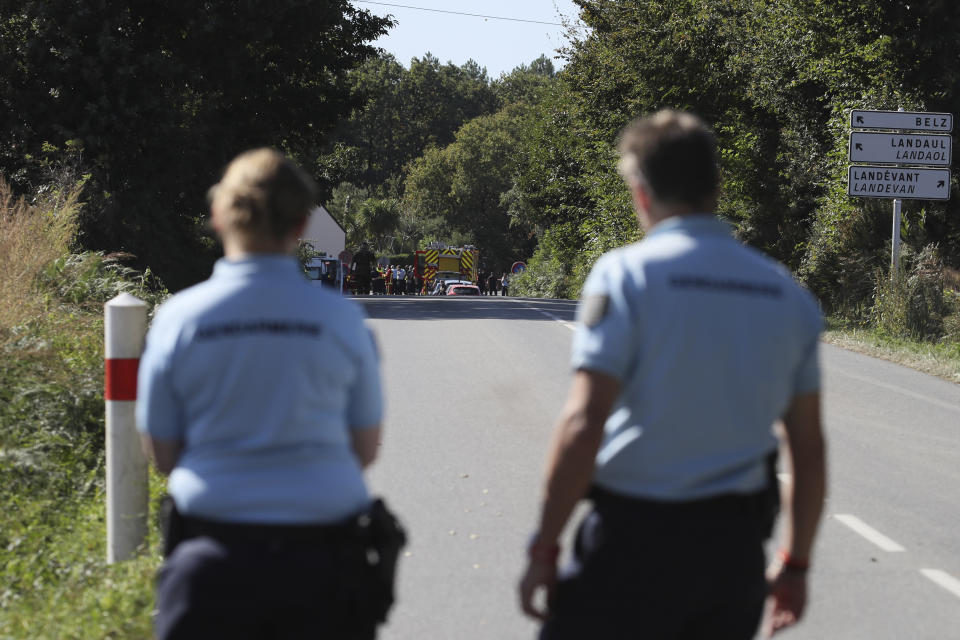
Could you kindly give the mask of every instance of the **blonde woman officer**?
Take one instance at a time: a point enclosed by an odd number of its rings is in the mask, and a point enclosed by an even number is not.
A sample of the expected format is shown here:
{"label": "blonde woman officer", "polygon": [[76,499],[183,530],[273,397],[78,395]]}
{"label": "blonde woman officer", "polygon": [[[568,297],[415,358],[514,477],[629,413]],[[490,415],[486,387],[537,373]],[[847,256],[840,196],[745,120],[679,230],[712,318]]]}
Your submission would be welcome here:
{"label": "blonde woman officer", "polygon": [[376,622],[363,614],[362,598],[344,585],[357,569],[345,552],[344,523],[371,503],[362,472],[376,457],[383,408],[376,350],[360,308],[326,289],[311,289],[292,255],[315,200],[315,185],[302,170],[274,150],[260,149],[237,156],[211,191],[211,221],[225,248],[209,279],[172,297],[159,309],[149,333],[139,372],[138,429],[157,468],[169,477],[169,492],[176,504],[175,547],[158,573],[156,627],[157,638],[374,638]]}

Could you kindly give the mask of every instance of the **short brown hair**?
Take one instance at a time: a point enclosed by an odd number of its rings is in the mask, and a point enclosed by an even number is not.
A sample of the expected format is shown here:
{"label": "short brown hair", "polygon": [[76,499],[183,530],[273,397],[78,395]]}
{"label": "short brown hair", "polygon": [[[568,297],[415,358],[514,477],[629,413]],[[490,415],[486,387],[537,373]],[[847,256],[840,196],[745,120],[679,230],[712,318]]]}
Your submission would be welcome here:
{"label": "short brown hair", "polygon": [[622,157],[617,168],[626,181],[645,184],[656,199],[665,202],[701,206],[706,200],[714,197],[719,187],[719,159],[716,138],[707,125],[698,117],[690,113],[666,109],[637,120],[623,130],[618,147]]}
{"label": "short brown hair", "polygon": [[220,182],[213,186],[209,193],[210,200],[222,208],[226,224],[239,231],[257,235],[266,234],[276,238],[283,238],[307,217],[315,202],[317,188],[312,179],[293,162],[273,149],[261,148],[246,152],[238,156],[228,165]]}

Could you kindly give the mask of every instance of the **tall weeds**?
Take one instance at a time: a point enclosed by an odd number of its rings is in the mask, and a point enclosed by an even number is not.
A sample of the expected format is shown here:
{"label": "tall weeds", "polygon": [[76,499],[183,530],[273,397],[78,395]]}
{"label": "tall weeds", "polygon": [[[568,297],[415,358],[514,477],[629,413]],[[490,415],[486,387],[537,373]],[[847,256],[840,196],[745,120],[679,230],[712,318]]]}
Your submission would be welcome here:
{"label": "tall weeds", "polygon": [[944,268],[935,245],[928,245],[915,255],[905,255],[904,267],[891,277],[881,271],[877,272],[872,318],[875,329],[887,337],[932,341],[942,338],[950,330],[946,330],[945,321],[951,314],[952,310],[949,298],[944,295]]}
{"label": "tall weeds", "polygon": [[35,316],[43,306],[44,296],[37,286],[37,278],[55,260],[67,254],[75,236],[80,205],[78,199],[81,187],[51,190],[39,195],[35,204],[30,204],[22,197],[15,197],[6,181],[0,176],[0,263],[2,267],[0,282],[0,345],[8,338],[12,330]]}
{"label": "tall weeds", "polygon": [[0,445],[0,557],[0,638],[149,637],[150,581],[156,558],[138,559],[136,572],[104,566],[104,496],[103,303],[121,292],[131,292],[154,306],[168,294],[150,272],[141,273],[121,265],[122,255],[105,256],[95,252],[71,253],[78,217],[80,182],[68,173],[41,186],[30,200],[15,197],[6,183],[0,180]]}

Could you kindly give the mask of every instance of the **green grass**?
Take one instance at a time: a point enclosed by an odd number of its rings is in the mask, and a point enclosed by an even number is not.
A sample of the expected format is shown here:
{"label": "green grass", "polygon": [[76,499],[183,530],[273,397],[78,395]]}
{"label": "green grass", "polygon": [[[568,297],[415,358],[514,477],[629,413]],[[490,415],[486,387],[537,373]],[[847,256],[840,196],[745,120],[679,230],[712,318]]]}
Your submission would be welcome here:
{"label": "green grass", "polygon": [[151,638],[154,575],[160,563],[158,533],[153,525],[141,554],[132,560],[110,565],[106,564],[105,499],[102,489],[98,488],[87,495],[51,500],[35,496],[25,497],[6,510],[2,522],[6,544],[0,554],[0,565],[9,584],[0,596],[0,638],[34,639]]}
{"label": "green grass", "polygon": [[[160,563],[158,530],[153,520],[142,553],[128,562],[107,565],[104,485],[103,302],[126,290],[154,304],[166,294],[160,286],[96,254],[79,254],[58,259],[39,276],[36,288],[22,292],[33,311],[24,322],[0,328],[0,505],[0,576],[0,639],[151,638],[154,575]],[[154,505],[165,484],[155,475],[150,479]]]}
{"label": "green grass", "polygon": [[960,383],[960,341],[950,340],[935,342],[924,342],[890,336],[871,328],[852,328],[839,321],[831,320],[824,334],[824,342],[903,365],[944,379],[956,383]]}

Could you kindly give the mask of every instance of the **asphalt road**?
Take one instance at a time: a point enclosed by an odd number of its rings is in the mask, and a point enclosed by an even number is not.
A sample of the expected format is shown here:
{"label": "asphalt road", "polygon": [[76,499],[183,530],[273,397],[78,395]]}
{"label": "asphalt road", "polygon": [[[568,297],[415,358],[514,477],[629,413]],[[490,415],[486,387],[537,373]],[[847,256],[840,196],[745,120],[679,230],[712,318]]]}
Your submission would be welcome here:
{"label": "asphalt road", "polygon": [[[387,396],[387,417],[381,458],[368,475],[374,491],[387,497],[409,528],[411,541],[400,567],[399,601],[380,637],[385,640],[429,639],[504,640],[536,637],[536,625],[522,617],[516,604],[515,583],[523,564],[526,540],[535,523],[546,445],[569,383],[567,362],[575,305],[569,301],[482,297],[469,299],[368,297],[359,299],[369,315],[381,349]],[[960,638],[960,387],[902,367],[825,345],[823,351],[825,383],[824,408],[830,456],[830,494],[813,563],[810,613],[802,625],[781,635],[787,639],[845,639],[884,640]]]}

